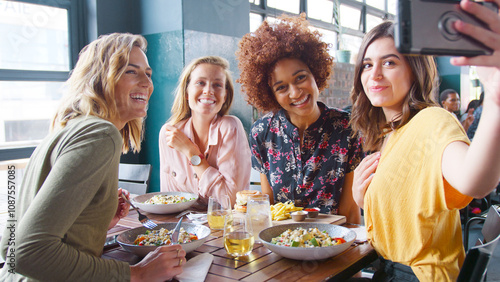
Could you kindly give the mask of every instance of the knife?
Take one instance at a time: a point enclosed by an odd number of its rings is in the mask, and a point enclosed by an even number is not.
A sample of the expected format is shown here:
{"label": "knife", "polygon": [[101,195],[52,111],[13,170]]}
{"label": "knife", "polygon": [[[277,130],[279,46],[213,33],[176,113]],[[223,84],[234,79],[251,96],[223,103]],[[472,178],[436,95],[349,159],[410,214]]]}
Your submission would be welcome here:
{"label": "knife", "polygon": [[183,217],[182,216],[176,225],[172,234],[172,244],[176,244],[180,243],[178,241],[180,229]]}

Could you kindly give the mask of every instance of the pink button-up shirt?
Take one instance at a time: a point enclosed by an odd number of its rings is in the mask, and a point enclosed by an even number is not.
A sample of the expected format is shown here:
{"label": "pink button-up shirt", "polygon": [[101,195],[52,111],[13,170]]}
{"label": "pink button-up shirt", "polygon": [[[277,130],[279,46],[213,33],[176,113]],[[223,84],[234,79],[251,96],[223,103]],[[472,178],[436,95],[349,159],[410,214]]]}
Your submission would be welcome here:
{"label": "pink button-up shirt", "polygon": [[[234,205],[237,191],[248,190],[251,171],[251,154],[246,133],[241,122],[237,117],[226,115],[221,117],[217,115],[211,122],[208,140],[208,145],[204,155],[210,165],[201,176],[196,175],[186,156],[174,149],[168,146],[165,136],[165,125],[161,128],[159,136],[160,166],[160,177],[161,191],[180,191],[198,194],[201,202],[207,204],[209,196],[214,196],[219,200],[222,195],[228,195]],[[183,131],[189,139],[194,140],[192,117],[175,125],[179,129]]]}

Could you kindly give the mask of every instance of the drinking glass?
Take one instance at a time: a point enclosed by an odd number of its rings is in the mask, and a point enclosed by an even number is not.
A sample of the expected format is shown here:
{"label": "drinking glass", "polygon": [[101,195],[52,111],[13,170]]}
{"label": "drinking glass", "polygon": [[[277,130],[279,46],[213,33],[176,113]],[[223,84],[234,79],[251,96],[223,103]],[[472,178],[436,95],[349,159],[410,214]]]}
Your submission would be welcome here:
{"label": "drinking glass", "polygon": [[252,251],[254,244],[254,237],[252,233],[248,227],[246,217],[240,217],[236,216],[231,218],[226,217],[225,221],[224,230],[224,246],[228,254],[234,257],[246,256]]}
{"label": "drinking glass", "polygon": [[264,229],[272,226],[269,196],[270,195],[264,194],[260,195],[252,195],[247,198],[247,212],[246,216],[250,228],[255,237],[255,242],[260,242],[259,237],[259,233]]}
{"label": "drinking glass", "polygon": [[221,196],[220,202],[214,197],[210,196],[208,204],[207,218],[209,226],[212,230],[224,230],[225,218],[229,216],[232,220],[232,216],[230,200],[228,195]]}

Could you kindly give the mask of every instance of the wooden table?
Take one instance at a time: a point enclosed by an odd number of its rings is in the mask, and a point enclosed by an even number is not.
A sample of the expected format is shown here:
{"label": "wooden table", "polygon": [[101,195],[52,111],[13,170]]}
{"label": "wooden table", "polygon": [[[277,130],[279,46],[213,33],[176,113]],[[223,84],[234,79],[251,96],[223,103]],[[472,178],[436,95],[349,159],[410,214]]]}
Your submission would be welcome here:
{"label": "wooden table", "polygon": [[[344,252],[332,258],[319,261],[300,261],[284,258],[270,251],[261,244],[256,243],[252,252],[249,256],[235,259],[228,255],[223,246],[222,231],[213,231],[206,242],[200,247],[186,256],[188,260],[193,257],[202,253],[208,252],[215,256],[205,281],[233,281],[237,280],[248,281],[298,281],[302,280],[315,281],[344,281],[377,259],[377,254],[369,243],[354,244]],[[119,245],[104,249],[103,258],[114,259],[128,262],[133,265],[142,259],[124,250]],[[127,217],[122,219],[115,227],[108,232],[108,236],[116,235],[131,228],[140,227],[136,211],[131,211]],[[177,222],[176,214],[166,215],[160,215],[145,213],[148,217],[157,222]],[[344,224],[344,226],[353,228],[358,226]],[[188,218],[183,218],[188,222]]]}

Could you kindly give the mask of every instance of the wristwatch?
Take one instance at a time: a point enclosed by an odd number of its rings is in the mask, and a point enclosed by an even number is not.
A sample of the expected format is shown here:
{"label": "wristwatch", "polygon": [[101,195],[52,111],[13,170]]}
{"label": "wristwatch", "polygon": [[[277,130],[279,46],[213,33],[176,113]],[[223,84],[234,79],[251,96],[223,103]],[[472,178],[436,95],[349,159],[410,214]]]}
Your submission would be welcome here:
{"label": "wristwatch", "polygon": [[201,164],[201,160],[204,158],[203,154],[199,154],[201,155],[195,155],[190,158],[190,160],[189,164],[193,166],[197,166]]}

